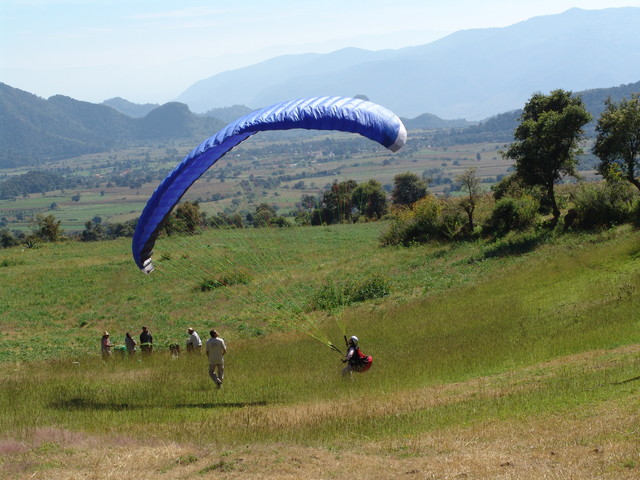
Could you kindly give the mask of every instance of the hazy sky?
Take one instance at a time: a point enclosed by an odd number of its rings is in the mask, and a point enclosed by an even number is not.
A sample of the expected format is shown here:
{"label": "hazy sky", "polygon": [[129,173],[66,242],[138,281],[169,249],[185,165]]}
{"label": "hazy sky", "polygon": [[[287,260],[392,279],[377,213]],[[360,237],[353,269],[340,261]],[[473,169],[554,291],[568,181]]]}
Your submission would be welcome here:
{"label": "hazy sky", "polygon": [[327,52],[350,46],[374,50],[424,44],[458,30],[474,28],[503,27],[537,16],[561,13],[571,8],[596,9],[627,6],[640,7],[640,0],[397,0],[393,1],[363,0],[206,0],[0,0],[0,82],[46,98],[55,94],[67,95],[80,100],[95,102],[118,96],[139,103],[164,103],[176,97],[192,84],[222,71],[236,68],[287,53]]}

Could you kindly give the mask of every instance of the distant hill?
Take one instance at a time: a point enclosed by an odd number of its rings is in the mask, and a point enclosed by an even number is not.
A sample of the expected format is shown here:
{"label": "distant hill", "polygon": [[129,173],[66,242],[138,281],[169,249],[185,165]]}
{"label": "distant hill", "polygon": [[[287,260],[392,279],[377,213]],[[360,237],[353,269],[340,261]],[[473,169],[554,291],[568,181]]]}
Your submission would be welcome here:
{"label": "distant hill", "polygon": [[197,82],[175,100],[185,103],[196,112],[237,104],[255,108],[292,98],[320,95],[365,95],[404,117],[413,118],[427,111],[444,119],[459,118],[476,121],[504,112],[520,108],[534,91],[547,92],[556,88],[577,91],[640,81],[640,8],[628,7],[599,10],[572,9],[562,14],[538,17],[503,28],[476,29],[460,31],[429,44],[395,50],[369,51],[351,48],[330,53],[281,56],[258,64],[220,74]]}
{"label": "distant hill", "polygon": [[[132,118],[106,105],[78,101],[68,97],[57,95],[46,100],[29,93],[0,83],[0,168],[29,165],[36,166],[43,162],[87,153],[98,152],[156,141],[163,141],[175,139],[190,139],[196,144],[216,132],[224,126],[252,110],[241,105],[211,110],[204,116],[194,115],[184,103],[173,102],[157,107],[141,118]],[[471,122],[464,120],[444,120],[432,114],[425,113],[413,119],[402,119],[408,130],[433,130],[432,137],[437,144],[449,144],[488,142],[510,142],[520,114],[521,108],[490,117],[481,122]],[[630,97],[631,93],[640,92],[640,82],[608,88],[595,89],[575,93],[581,95],[594,120],[588,130],[592,133],[597,118],[604,108],[604,101],[610,97],[615,101]]]}
{"label": "distant hill", "polygon": [[111,148],[128,137],[131,124],[130,118],[110,108],[73,100],[67,97],[55,96],[50,101],[0,83],[0,166],[4,167],[35,164],[48,160],[86,153],[101,151]]}
{"label": "distant hill", "polygon": [[253,111],[254,109],[249,108],[243,105],[233,105],[235,106],[211,109],[204,114],[206,116],[213,117],[219,119],[227,124],[232,122]]}
{"label": "distant hill", "polygon": [[605,100],[608,98],[615,102],[620,102],[623,98],[630,99],[632,93],[640,93],[640,81],[615,87],[591,89],[579,93],[588,111],[596,118],[605,110]]}
{"label": "distant hill", "polygon": [[[466,143],[497,142],[509,143],[513,141],[513,133],[519,122],[522,109],[512,111],[496,115],[474,125],[463,128],[453,128],[433,134],[435,143],[448,145]],[[602,88],[573,93],[581,97],[587,109],[594,119],[585,127],[585,135],[594,136],[598,118],[605,108],[605,101],[609,98],[615,102],[619,102],[624,98],[630,98],[632,93],[640,93],[640,82],[608,88]]]}
{"label": "distant hill", "polygon": [[115,97],[102,102],[103,105],[109,106],[131,117],[140,118],[145,116],[160,105],[158,104],[136,104],[120,97]]}
{"label": "distant hill", "polygon": [[427,130],[449,128],[463,128],[474,124],[476,122],[470,122],[463,119],[457,120],[444,120],[432,114],[425,113],[413,119],[407,119],[403,118],[402,120],[407,129],[422,129]]}
{"label": "distant hill", "polygon": [[130,145],[137,145],[152,141],[187,138],[202,140],[225,124],[216,118],[193,115],[186,105],[174,102],[158,107],[141,118],[132,118],[108,106],[75,100],[69,97],[57,95],[46,100],[30,93],[0,83],[0,168],[27,165],[37,165],[43,162],[88,153],[101,152]]}

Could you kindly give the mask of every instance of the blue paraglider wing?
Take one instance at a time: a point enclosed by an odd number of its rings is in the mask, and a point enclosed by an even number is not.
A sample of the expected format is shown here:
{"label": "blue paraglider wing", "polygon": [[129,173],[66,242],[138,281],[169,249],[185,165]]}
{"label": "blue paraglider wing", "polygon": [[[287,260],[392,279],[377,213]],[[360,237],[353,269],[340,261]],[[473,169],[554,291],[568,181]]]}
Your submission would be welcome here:
{"label": "blue paraglider wing", "polygon": [[219,159],[240,143],[259,131],[296,129],[329,130],[357,133],[379,143],[394,152],[401,148],[406,142],[406,130],[400,119],[390,111],[376,104],[364,100],[342,97],[314,97],[285,102],[267,107],[248,114],[227,126],[195,148],[161,183],[156,189],[145,207],[139,219],[133,236],[132,251],[135,262],[146,274],[154,270],[151,261],[152,250],[163,222],[183,195],[196,180]]}

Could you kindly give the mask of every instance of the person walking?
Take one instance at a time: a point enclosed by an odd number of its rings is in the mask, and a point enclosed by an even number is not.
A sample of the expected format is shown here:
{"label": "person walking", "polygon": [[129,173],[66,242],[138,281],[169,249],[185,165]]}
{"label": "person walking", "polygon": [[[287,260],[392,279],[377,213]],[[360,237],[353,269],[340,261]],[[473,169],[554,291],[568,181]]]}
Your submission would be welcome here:
{"label": "person walking", "polygon": [[227,350],[226,345],[223,339],[219,337],[219,336],[215,329],[211,329],[210,334],[211,338],[206,343],[206,352],[209,363],[209,374],[211,378],[216,385],[217,388],[221,388],[224,377],[224,356]]}

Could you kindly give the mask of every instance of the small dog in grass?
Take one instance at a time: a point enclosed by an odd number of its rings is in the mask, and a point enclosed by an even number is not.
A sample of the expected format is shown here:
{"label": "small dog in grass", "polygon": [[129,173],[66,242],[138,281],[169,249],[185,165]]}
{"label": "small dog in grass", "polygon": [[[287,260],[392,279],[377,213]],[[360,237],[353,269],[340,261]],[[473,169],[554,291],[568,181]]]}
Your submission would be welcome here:
{"label": "small dog in grass", "polygon": [[178,358],[180,355],[180,345],[175,343],[169,345],[169,346],[170,353],[173,359]]}

